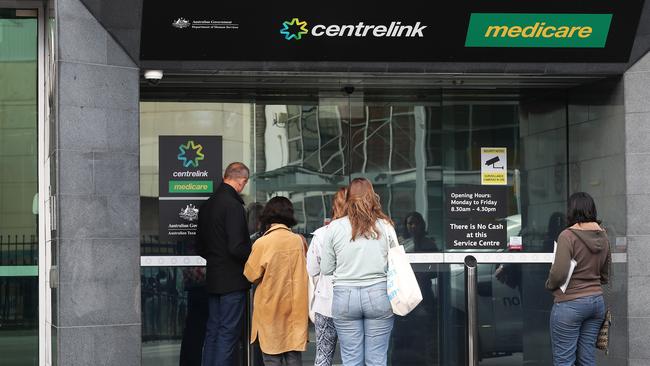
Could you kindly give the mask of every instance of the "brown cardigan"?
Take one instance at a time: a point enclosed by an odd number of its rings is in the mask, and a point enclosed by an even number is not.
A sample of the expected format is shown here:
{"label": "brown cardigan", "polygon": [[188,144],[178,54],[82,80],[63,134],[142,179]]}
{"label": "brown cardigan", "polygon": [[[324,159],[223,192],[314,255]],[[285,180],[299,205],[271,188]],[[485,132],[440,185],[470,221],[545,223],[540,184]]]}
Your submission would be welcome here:
{"label": "brown cardigan", "polygon": [[[579,225],[575,225],[563,231],[558,238],[554,262],[551,268],[545,287],[553,292],[555,303],[592,295],[602,294],[601,284],[609,282],[609,269],[611,261],[611,253],[606,232],[594,223]],[[575,259],[577,263],[565,293],[561,291],[560,287],[566,280],[569,271],[571,259]]]}

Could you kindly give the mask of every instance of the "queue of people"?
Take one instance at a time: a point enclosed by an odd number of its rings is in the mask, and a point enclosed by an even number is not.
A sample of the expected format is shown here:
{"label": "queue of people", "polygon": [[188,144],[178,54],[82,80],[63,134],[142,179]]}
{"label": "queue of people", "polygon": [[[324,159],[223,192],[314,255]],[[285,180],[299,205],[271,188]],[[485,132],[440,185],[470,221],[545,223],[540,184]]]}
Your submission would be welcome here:
{"label": "queue of people", "polygon": [[232,163],[225,170],[223,182],[200,209],[197,251],[207,260],[206,284],[209,295],[209,313],[203,349],[203,366],[232,365],[236,346],[241,334],[246,295],[252,283],[255,287],[251,341],[260,343],[264,365],[302,365],[301,353],[305,350],[308,336],[309,280],[314,277],[316,298],[312,301],[317,333],[317,350],[316,365],[331,365],[338,337],[344,365],[386,365],[389,341],[393,323],[393,314],[388,297],[386,283],[388,243],[386,230],[393,230],[393,223],[381,209],[378,196],[368,180],[361,178],[354,179],[348,188],[340,189],[334,197],[332,222],[316,231],[310,249],[303,237],[290,229],[296,224],[292,202],[284,197],[273,197],[261,211],[260,222],[255,228],[260,234],[252,236],[255,242],[251,245],[250,224],[239,195],[247,183],[250,172],[243,163]]}
{"label": "queue of people", "polygon": [[[209,296],[209,313],[203,348],[202,366],[233,365],[235,349],[240,338],[247,293],[253,284],[255,288],[251,341],[260,345],[264,365],[302,365],[301,353],[305,351],[308,339],[308,317],[311,309],[316,331],[316,366],[331,366],[338,340],[343,365],[386,365],[394,317],[387,291],[389,236],[395,235],[393,222],[382,210],[379,199],[369,180],[355,177],[348,186],[337,191],[332,202],[332,221],[315,231],[309,247],[303,236],[290,230],[296,223],[292,202],[284,197],[274,197],[263,207],[255,207],[260,214],[259,224],[252,224],[239,194],[247,184],[250,172],[243,163],[232,163],[226,169],[222,183],[199,211],[198,251],[207,261],[206,283]],[[595,337],[605,314],[601,283],[607,283],[611,258],[606,234],[599,224],[593,199],[584,192],[570,196],[568,214],[569,227],[559,235],[557,253],[545,287],[556,296],[550,323],[554,365],[594,365]],[[438,251],[435,241],[426,237],[426,225],[421,215],[415,212],[407,215],[402,243],[408,251]],[[569,264],[572,258],[576,263],[568,288],[560,291],[561,285],[570,273]],[[312,299],[308,293],[310,280],[314,287]]]}

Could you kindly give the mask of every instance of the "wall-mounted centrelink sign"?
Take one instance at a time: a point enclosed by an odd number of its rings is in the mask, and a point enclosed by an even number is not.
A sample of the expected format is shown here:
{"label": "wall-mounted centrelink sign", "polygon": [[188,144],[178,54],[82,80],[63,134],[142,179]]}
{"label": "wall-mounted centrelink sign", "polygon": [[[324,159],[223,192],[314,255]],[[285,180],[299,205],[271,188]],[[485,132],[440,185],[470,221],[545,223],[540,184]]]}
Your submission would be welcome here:
{"label": "wall-mounted centrelink sign", "polygon": [[603,0],[567,0],[559,1],[537,0],[509,0],[459,1],[442,3],[410,0],[387,4],[333,0],[325,3],[275,2],[198,1],[144,0],[141,47],[141,59],[147,60],[277,61],[408,62],[626,62],[629,58],[644,0],[607,1]]}
{"label": "wall-mounted centrelink sign", "polygon": [[445,239],[447,249],[505,249],[507,245],[507,186],[460,185],[462,186],[445,187],[445,201],[446,205],[445,220]]}
{"label": "wall-mounted centrelink sign", "polygon": [[180,243],[192,245],[196,236],[198,212],[203,201],[209,197],[220,183],[222,168],[222,136],[159,136],[159,234],[161,243]]}

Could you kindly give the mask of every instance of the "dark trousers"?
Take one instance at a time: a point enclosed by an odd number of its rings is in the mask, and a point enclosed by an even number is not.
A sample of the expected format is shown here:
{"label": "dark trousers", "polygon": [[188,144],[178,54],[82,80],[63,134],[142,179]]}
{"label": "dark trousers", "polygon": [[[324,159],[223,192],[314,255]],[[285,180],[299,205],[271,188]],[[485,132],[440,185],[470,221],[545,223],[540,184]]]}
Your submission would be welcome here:
{"label": "dark trousers", "polygon": [[275,355],[263,354],[264,366],[302,366],[302,361],[301,352],[297,351],[291,351]]}
{"label": "dark trousers", "polygon": [[233,358],[234,353],[241,336],[243,316],[246,303],[246,291],[236,291],[231,293],[221,294],[210,294],[208,299],[209,307],[209,313],[203,350],[203,366],[230,366],[234,365]]}
{"label": "dark trousers", "polygon": [[205,287],[194,287],[187,290],[187,313],[181,346],[180,355],[179,366],[201,366],[202,350],[204,342],[206,325],[208,318],[208,296]]}

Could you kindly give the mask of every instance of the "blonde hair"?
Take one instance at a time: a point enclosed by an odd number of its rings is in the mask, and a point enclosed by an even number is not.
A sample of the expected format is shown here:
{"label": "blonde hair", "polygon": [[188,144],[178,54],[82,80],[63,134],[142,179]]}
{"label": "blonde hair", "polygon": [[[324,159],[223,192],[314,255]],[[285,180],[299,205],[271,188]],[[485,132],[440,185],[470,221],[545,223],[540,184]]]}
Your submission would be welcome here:
{"label": "blonde hair", "polygon": [[370,181],[364,178],[356,178],[351,181],[347,194],[346,207],[346,213],[350,221],[352,228],[352,241],[359,237],[372,238],[380,238],[380,232],[375,226],[377,219],[383,219],[394,225],[391,219],[382,211],[379,196],[376,194]]}
{"label": "blonde hair", "polygon": [[341,187],[335,194],[332,201],[332,220],[334,220],[345,216],[346,206],[346,197],[348,189],[347,187]]}

